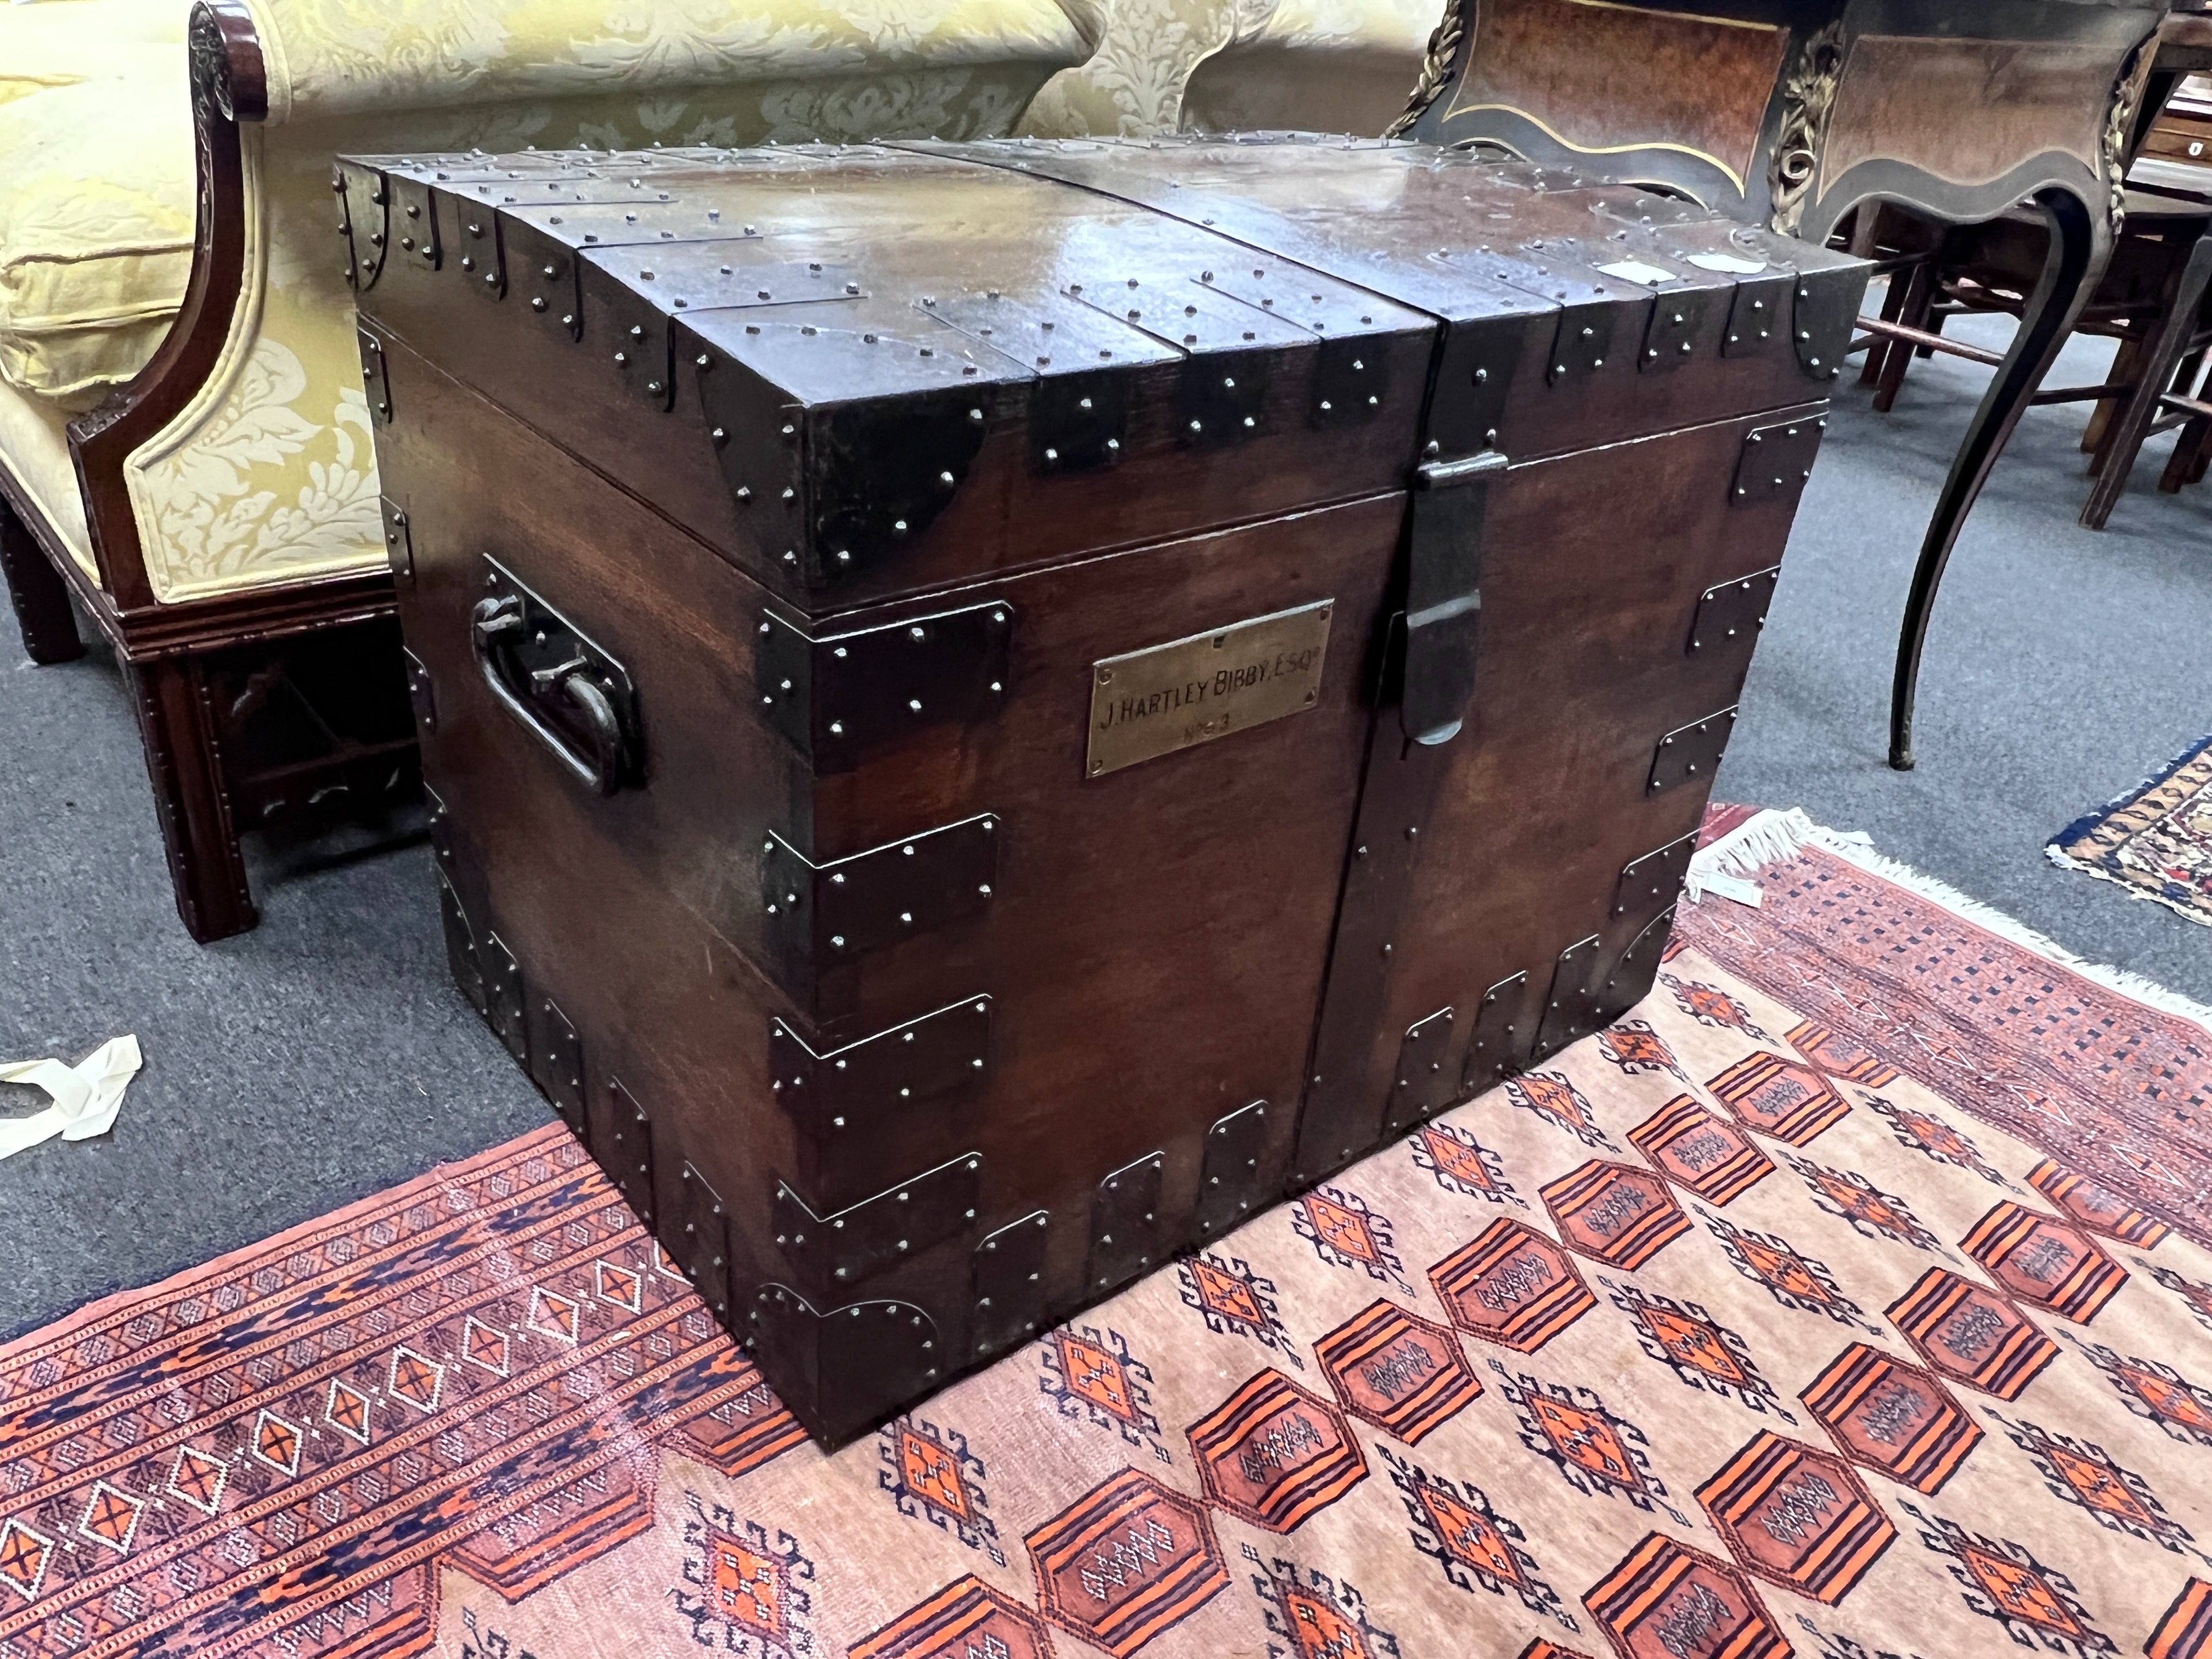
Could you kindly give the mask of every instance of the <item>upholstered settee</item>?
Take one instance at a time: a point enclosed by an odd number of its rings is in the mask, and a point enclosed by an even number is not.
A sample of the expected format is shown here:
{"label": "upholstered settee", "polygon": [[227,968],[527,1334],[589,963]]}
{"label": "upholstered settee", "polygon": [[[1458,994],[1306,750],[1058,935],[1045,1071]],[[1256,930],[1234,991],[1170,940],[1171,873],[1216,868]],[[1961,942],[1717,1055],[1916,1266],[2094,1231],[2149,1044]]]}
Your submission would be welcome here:
{"label": "upholstered settee", "polygon": [[1087,62],[1055,76],[1032,103],[1021,131],[1038,137],[1145,136],[1164,131],[1291,129],[1378,136],[1401,114],[1419,77],[1425,46],[1440,12],[1439,0],[1104,0],[1098,48]]}
{"label": "upholstered settee", "polygon": [[82,653],[70,599],[114,647],[135,701],[182,918],[203,941],[254,925],[238,833],[311,808],[373,806],[414,790],[412,742],[345,257],[330,182],[333,153],[666,146],[1007,133],[1048,77],[1088,58],[1100,23],[1084,0],[39,0],[0,7],[0,556],[32,657],[53,661]]}

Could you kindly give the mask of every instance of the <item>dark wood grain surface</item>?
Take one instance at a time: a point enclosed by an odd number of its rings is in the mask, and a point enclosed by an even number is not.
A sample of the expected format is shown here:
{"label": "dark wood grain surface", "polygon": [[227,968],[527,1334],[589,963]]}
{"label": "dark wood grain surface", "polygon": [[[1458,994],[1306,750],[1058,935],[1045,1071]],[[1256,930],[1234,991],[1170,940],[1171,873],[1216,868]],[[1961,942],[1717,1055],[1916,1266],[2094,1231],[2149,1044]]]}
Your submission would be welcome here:
{"label": "dark wood grain surface", "polygon": [[[962,146],[454,165],[348,162],[349,215],[433,228],[435,260],[389,243],[362,300],[385,483],[413,548],[402,617],[416,659],[458,974],[817,1436],[841,1440],[1034,1324],[1059,1317],[1410,1122],[1392,1074],[1410,1024],[1452,1007],[1425,1112],[1498,1079],[1468,1060],[1481,991],[1522,972],[1524,1063],[1648,989],[1679,862],[1617,908],[1624,867],[1694,829],[1804,476],[1864,267],[1621,187],[1398,145]],[[1108,770],[1093,769],[1093,695],[1128,654],[1324,603],[1329,641],[1310,701],[1269,721]],[[562,758],[557,692],[571,636],[633,710],[623,764],[596,773]],[[858,943],[796,924],[834,860],[914,903]],[[988,822],[989,851],[947,910],[901,860],[917,842]],[[914,484],[943,455],[946,496],[841,571],[838,537]],[[538,692],[483,631],[526,590],[550,683]],[[1057,398],[1068,383],[1121,410],[1123,453],[1109,456]],[[994,1233],[1045,1240],[1034,1281],[989,1278]],[[991,684],[924,675],[922,653],[966,637]],[[852,1093],[837,1061],[913,1078],[912,1100]],[[1706,591],[1757,575],[1732,632],[1712,623]],[[1713,751],[1686,771],[1664,742],[1710,715]],[[854,1318],[902,1335],[859,1359],[834,1346]],[[1547,1017],[1560,953],[1593,936],[1575,963],[1570,1014]],[[793,556],[745,525],[778,480],[773,508]],[[1092,445],[1080,466],[1046,453],[1067,431]],[[963,449],[932,422],[983,428]]]}

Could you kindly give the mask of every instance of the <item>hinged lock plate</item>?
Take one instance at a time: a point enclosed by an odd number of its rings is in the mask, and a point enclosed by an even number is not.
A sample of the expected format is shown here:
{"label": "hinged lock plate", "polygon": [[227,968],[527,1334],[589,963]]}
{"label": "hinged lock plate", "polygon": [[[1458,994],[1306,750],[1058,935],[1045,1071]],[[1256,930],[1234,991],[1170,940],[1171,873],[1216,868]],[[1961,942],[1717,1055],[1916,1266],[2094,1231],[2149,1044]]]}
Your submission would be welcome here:
{"label": "hinged lock plate", "polygon": [[388,424],[393,417],[384,348],[379,338],[365,329],[356,329],[357,340],[366,398],[374,421]]}
{"label": "hinged lock plate", "polygon": [[540,1027],[532,1055],[532,1073],[562,1119],[580,1139],[586,1135],[586,1091],[581,1042],[573,1024],[551,999],[540,998]]}
{"label": "hinged lock plate", "polygon": [[407,513],[386,495],[380,498],[386,548],[387,564],[396,586],[403,589],[412,588],[416,583],[410,526]]}
{"label": "hinged lock plate", "polygon": [[1032,470],[1047,475],[1093,471],[1119,463],[1127,443],[1130,382],[1127,374],[1104,371],[1049,376],[1038,381],[1032,391],[1030,414],[1030,448]]}
{"label": "hinged lock plate", "polygon": [[1639,358],[1639,369],[1647,374],[1673,373],[1695,360],[1712,356],[1733,296],[1732,288],[1715,286],[1664,291],[1655,294]]}
{"label": "hinged lock plate", "polygon": [[1611,1024],[1649,994],[1656,981],[1660,959],[1672,929],[1676,908],[1671,904],[1645,925],[1623,952],[1610,963],[1591,994],[1591,1016],[1594,1030]]}
{"label": "hinged lock plate", "polygon": [[513,1057],[527,1070],[531,1060],[526,1021],[526,995],[522,975],[517,959],[495,931],[483,939],[477,953],[485,976],[486,1019]]}
{"label": "hinged lock plate", "polygon": [[1438,1011],[1408,1027],[1402,1037],[1384,1116],[1386,1135],[1395,1136],[1452,1103],[1459,1097],[1458,1073],[1448,1066],[1456,1012],[1449,1007]]}
{"label": "hinged lock plate", "polygon": [[1602,943],[1595,933],[1567,947],[1559,957],[1537,1034],[1531,1063],[1557,1052],[1597,1029],[1599,1022],[1595,1019],[1592,983],[1596,977]]}
{"label": "hinged lock plate", "polygon": [[1046,1321],[1046,1297],[1043,1276],[1048,1237],[1048,1212],[1040,1209],[992,1232],[977,1247],[973,1258],[969,1339],[971,1354],[979,1360],[1000,1354],[1036,1334]]}
{"label": "hinged lock plate", "polygon": [[1721,356],[1729,359],[1758,356],[1774,349],[1774,342],[1787,331],[1793,308],[1796,280],[1793,273],[1784,271],[1740,279],[1735,286]]}
{"label": "hinged lock plate", "polygon": [[1010,604],[994,601],[816,640],[775,612],[764,613],[757,642],[754,673],[764,714],[773,726],[813,760],[817,774],[848,770],[866,751],[943,724],[968,724],[995,714],[1006,695],[1015,614]]}
{"label": "hinged lock plate", "polygon": [[912,545],[950,502],[964,480],[990,427],[996,388],[981,384],[935,389],[813,410],[807,415],[807,461],[811,481],[812,534],[823,583],[836,582]]}
{"label": "hinged lock plate", "polygon": [[1492,452],[1460,461],[1424,464],[1416,472],[1411,510],[1405,639],[1400,716],[1407,737],[1426,746],[1447,742],[1461,731],[1475,680],[1479,631],[1481,553],[1490,483],[1505,471],[1505,458]]}
{"label": "hinged lock plate", "polygon": [[1731,489],[1730,504],[1742,507],[1778,501],[1794,507],[1807,483],[1826,422],[1825,416],[1809,416],[1753,428],[1746,435]]}
{"label": "hinged lock plate", "polygon": [[402,647],[409,698],[419,736],[433,735],[437,730],[437,714],[434,685],[428,668],[410,649]]}
{"label": "hinged lock plate", "polygon": [[471,926],[453,885],[441,871],[438,878],[441,923],[449,969],[459,989],[479,1015],[489,1018],[485,980]]}
{"label": "hinged lock plate", "polygon": [[1738,714],[1733,706],[1665,734],[1657,745],[1647,785],[1647,796],[1681,784],[1693,782],[1709,785],[1718,765]]}
{"label": "hinged lock plate", "polygon": [[670,1256],[726,1329],[730,1324],[727,1211],[722,1199],[688,1159],[678,1169],[669,1224],[660,1235]]}
{"label": "hinged lock plate", "polygon": [[817,866],[772,832],[763,845],[760,879],[766,930],[785,957],[817,969],[902,942],[988,909],[996,883],[1000,822],[994,814],[982,815]]}
{"label": "hinged lock plate", "polygon": [[1179,441],[1188,447],[1209,448],[1261,435],[1271,429],[1266,397],[1276,353],[1255,350],[1205,354],[1187,358],[1177,381],[1176,428]]}
{"label": "hinged lock plate", "polygon": [[1618,877],[1610,914],[1613,919],[1650,916],[1675,902],[1698,841],[1696,831],[1630,861]]}
{"label": "hinged lock plate", "polygon": [[605,1093],[604,1133],[593,1136],[592,1150],[618,1191],[649,1230],[654,1225],[656,1209],[652,1126],[647,1114],[620,1081],[610,1079]]}
{"label": "hinged lock plate", "polygon": [[1389,390],[1387,338],[1376,336],[1323,339],[1315,365],[1310,424],[1325,428],[1352,425],[1376,417]]}
{"label": "hinged lock plate", "polygon": [[1793,342],[1802,369],[1810,380],[1825,384],[1838,377],[1871,267],[1863,263],[1856,263],[1800,272],[1795,283],[1791,326]]}
{"label": "hinged lock plate", "polygon": [[1747,653],[1763,625],[1778,580],[1778,564],[1711,587],[1701,597],[1686,648],[1687,654],[1728,653],[1731,648]]}
{"label": "hinged lock plate", "polygon": [[773,1091],[799,1131],[817,1140],[861,1134],[930,1099],[975,1085],[987,1075],[992,998],[978,995],[829,1052],[818,1054],[779,1018],[769,1021],[769,1053]]}
{"label": "hinged lock plate", "polygon": [[495,301],[505,298],[507,283],[499,215],[491,202],[462,198],[448,198],[447,210],[454,219],[453,262],[472,291]]}
{"label": "hinged lock plate", "polygon": [[1095,1297],[1141,1274],[1166,1260],[1169,1230],[1160,1206],[1164,1155],[1156,1151],[1103,1177],[1095,1189],[1091,1210],[1091,1233],[1086,1279],[1086,1296]]}
{"label": "hinged lock plate", "polygon": [[1489,1087],[1522,1070],[1528,1060],[1530,1034],[1524,1014],[1528,996],[1528,974],[1524,969],[1490,987],[1476,1006],[1461,1081],[1462,1093],[1470,1093]]}
{"label": "hinged lock plate", "polygon": [[921,1307],[902,1301],[880,1298],[817,1310],[798,1291],[781,1284],[762,1285],[751,1299],[742,1334],[769,1383],[816,1435],[839,1443],[872,1425],[936,1384],[944,1370],[935,1322]]}
{"label": "hinged lock plate", "polygon": [[1547,382],[1554,386],[1584,380],[1602,368],[1612,352],[1617,319],[1629,307],[1620,300],[1609,299],[1594,302],[1566,305],[1560,308],[1547,373]]}
{"label": "hinged lock plate", "polygon": [[1201,1237],[1212,1237],[1239,1224],[1267,1200],[1272,1185],[1261,1161],[1267,1149],[1267,1101],[1257,1100],[1222,1117],[1211,1126],[1204,1140],[1196,1212],[1197,1231]]}
{"label": "hinged lock plate", "polygon": [[1313,708],[1317,705],[1334,601],[1325,599],[1094,661],[1085,775],[1094,778]]}
{"label": "hinged lock plate", "polygon": [[806,1287],[848,1289],[969,1227],[975,1218],[980,1188],[981,1154],[966,1152],[875,1196],[826,1216],[820,1215],[787,1185],[779,1181],[774,1205],[777,1243]]}

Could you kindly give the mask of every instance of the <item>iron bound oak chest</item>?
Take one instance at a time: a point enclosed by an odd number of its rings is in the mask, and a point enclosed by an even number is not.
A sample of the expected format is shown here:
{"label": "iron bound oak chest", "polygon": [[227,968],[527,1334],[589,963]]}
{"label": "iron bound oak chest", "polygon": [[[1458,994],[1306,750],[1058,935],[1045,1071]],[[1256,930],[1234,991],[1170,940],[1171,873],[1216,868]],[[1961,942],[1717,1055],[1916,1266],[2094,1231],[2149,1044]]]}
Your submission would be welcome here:
{"label": "iron bound oak chest", "polygon": [[1647,992],[1866,276],[1863,265],[1631,189],[1406,143],[1271,139],[348,159],[337,174],[454,975],[805,1424],[833,1443],[1622,1012]]}

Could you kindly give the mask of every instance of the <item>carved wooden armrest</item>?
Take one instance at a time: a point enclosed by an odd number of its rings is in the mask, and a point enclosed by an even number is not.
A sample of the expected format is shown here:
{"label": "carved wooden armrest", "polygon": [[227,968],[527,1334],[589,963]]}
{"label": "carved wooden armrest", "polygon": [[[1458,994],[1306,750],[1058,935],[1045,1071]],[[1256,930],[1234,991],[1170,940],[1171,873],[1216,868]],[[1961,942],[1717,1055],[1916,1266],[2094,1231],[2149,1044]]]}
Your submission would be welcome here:
{"label": "carved wooden armrest", "polygon": [[240,0],[198,0],[188,25],[189,59],[198,169],[196,240],[190,279],[178,318],[160,349],[140,373],[93,410],[69,422],[68,434],[101,586],[120,612],[139,611],[155,604],[122,465],[127,455],[176,417],[213,372],[220,358],[243,280],[247,231],[239,123],[265,119],[267,84],[264,58],[252,17]]}

